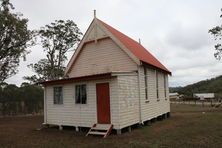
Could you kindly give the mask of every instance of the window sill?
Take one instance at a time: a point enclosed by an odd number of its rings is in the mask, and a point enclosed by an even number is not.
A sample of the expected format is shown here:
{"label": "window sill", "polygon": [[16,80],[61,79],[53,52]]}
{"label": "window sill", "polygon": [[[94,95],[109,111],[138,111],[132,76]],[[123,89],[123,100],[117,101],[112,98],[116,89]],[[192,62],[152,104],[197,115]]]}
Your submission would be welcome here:
{"label": "window sill", "polygon": [[75,103],[75,105],[87,105],[87,103],[85,104],[79,103]]}
{"label": "window sill", "polygon": [[149,100],[145,100],[145,103],[149,103],[150,101]]}
{"label": "window sill", "polygon": [[53,106],[59,106],[57,107],[64,106],[64,104],[63,104],[53,104]]}

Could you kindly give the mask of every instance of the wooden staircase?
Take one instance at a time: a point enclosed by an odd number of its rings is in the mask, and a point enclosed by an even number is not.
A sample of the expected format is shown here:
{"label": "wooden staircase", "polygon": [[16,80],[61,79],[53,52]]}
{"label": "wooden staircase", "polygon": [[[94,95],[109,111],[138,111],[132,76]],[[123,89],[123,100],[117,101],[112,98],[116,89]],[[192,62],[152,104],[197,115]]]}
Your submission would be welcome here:
{"label": "wooden staircase", "polygon": [[102,138],[105,138],[111,133],[113,126],[112,124],[94,124],[86,135],[86,136],[91,135],[99,135],[104,137]]}

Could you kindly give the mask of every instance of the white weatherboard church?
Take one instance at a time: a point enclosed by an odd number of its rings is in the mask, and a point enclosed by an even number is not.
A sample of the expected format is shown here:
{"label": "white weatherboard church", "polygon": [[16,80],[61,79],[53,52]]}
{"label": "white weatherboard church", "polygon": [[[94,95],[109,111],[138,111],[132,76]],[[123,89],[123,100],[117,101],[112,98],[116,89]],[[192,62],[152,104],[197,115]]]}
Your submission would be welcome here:
{"label": "white weatherboard church", "polygon": [[[172,73],[163,65],[148,51],[139,43],[100,20],[95,17],[94,18],[75,52],[67,66],[65,73],[66,79],[47,81],[41,83],[44,87],[44,124],[51,125],[67,126],[75,126],[77,130],[81,127],[92,127],[88,133],[100,134],[106,137],[112,128],[117,130],[117,133],[121,133],[121,129],[136,124],[141,124],[152,119],[162,116],[168,116],[170,112],[169,92],[168,83],[168,76]],[[107,128],[106,132],[99,132],[100,130]]]}

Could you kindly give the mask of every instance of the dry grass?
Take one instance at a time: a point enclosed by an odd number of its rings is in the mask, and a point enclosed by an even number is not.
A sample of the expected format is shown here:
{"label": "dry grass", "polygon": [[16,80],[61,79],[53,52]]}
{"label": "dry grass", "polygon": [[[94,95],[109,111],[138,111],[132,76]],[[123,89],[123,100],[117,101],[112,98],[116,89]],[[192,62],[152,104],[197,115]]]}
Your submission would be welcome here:
{"label": "dry grass", "polygon": [[82,147],[86,148],[91,147],[97,148],[104,147],[124,147],[128,148],[133,147],[155,148],[160,147],[164,148],[166,147],[185,148],[189,147],[198,148],[198,147],[205,148],[220,148],[222,145],[222,109],[215,109],[207,107],[184,105],[172,105],[171,107],[172,111],[171,118],[162,121],[158,121],[150,125],[135,129],[130,133],[125,133],[121,135],[112,135],[105,139],[98,137],[88,136],[90,137],[85,137],[85,133],[78,133],[71,129],[67,129],[60,131],[55,128],[51,128],[40,131],[34,131],[43,121],[43,116],[27,117],[14,117],[0,118],[0,147],[50,147],[54,148],[67,147],[71,147],[75,148]]}

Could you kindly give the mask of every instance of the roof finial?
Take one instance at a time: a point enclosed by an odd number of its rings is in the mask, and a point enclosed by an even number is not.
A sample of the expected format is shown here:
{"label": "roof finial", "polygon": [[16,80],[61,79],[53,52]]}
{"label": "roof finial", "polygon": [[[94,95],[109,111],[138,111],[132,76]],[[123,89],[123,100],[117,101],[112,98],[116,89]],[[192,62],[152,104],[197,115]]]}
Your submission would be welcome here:
{"label": "roof finial", "polygon": [[141,39],[139,37],[139,44],[141,44]]}
{"label": "roof finial", "polygon": [[96,10],[94,10],[94,18],[96,18]]}

